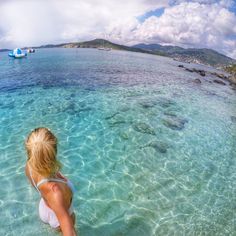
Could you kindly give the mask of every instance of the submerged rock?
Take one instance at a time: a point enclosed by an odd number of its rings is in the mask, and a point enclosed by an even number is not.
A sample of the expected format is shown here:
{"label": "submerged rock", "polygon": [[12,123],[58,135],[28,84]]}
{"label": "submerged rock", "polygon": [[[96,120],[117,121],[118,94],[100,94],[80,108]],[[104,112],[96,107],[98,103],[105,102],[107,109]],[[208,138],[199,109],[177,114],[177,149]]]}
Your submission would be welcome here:
{"label": "submerged rock", "polygon": [[155,149],[155,151],[162,153],[166,153],[168,148],[169,148],[169,145],[166,143],[162,141],[159,141],[155,140],[153,141],[152,141],[146,145],[144,146],[146,147],[150,147],[154,149]]}
{"label": "submerged rock", "polygon": [[34,101],[34,99],[30,99],[30,100],[24,103],[24,106],[28,106],[32,104]]}
{"label": "submerged rock", "polygon": [[198,79],[194,79],[194,83],[199,84],[201,84],[201,80],[197,78]]}
{"label": "submerged rock", "polygon": [[137,123],[133,125],[134,130],[141,133],[155,135],[155,132],[153,128],[149,125],[145,123],[141,122]]}
{"label": "submerged rock", "polygon": [[177,116],[174,112],[170,111],[166,111],[165,110],[164,115],[172,117],[177,117]]}
{"label": "submerged rock", "polygon": [[193,68],[192,69],[184,67],[186,71],[191,72],[191,73],[195,72],[201,75],[201,76],[205,76],[206,74],[206,72],[204,70]]}
{"label": "submerged rock", "polygon": [[189,122],[186,120],[188,119],[184,119],[177,117],[171,117],[173,118],[169,118],[165,119],[162,121],[165,126],[173,130],[181,130],[185,127],[185,123]]}
{"label": "submerged rock", "polygon": [[218,84],[225,85],[227,84],[221,80],[216,79],[212,81],[216,83]]}
{"label": "submerged rock", "polygon": [[104,118],[107,120],[114,118],[115,116],[119,114],[119,112],[116,112]]}
{"label": "submerged rock", "polygon": [[156,101],[144,101],[146,100],[139,102],[139,103],[142,107],[146,109],[146,108],[150,108],[154,107],[157,103]]}
{"label": "submerged rock", "polygon": [[167,98],[162,97],[157,99],[158,100],[158,104],[162,107],[165,108],[176,105],[176,101],[175,103],[174,101]]}
{"label": "submerged rock", "polygon": [[216,72],[212,72],[211,74],[219,78],[224,79],[228,79],[228,77],[226,75],[217,73]]}
{"label": "submerged rock", "polygon": [[187,68],[185,68],[185,70],[192,73],[193,71],[194,73],[194,70]]}
{"label": "submerged rock", "polygon": [[125,119],[123,117],[119,116],[118,116],[117,117],[110,119],[108,123],[111,125],[109,126],[116,126],[117,125],[126,123]]}
{"label": "submerged rock", "polygon": [[129,138],[129,137],[128,133],[124,132],[120,132],[120,137],[125,140],[128,140]]}
{"label": "submerged rock", "polygon": [[195,72],[201,75],[201,76],[205,76],[206,74],[207,73],[203,70],[198,69],[194,68],[192,69],[194,73]]}
{"label": "submerged rock", "polygon": [[128,107],[122,107],[120,110],[120,112],[126,112],[130,110],[130,108]]}
{"label": "submerged rock", "polygon": [[0,108],[3,109],[14,109],[15,107],[15,102],[13,101],[5,104],[4,103],[0,103]]}
{"label": "submerged rock", "polygon": [[236,123],[236,116],[231,116],[231,121],[234,123]]}
{"label": "submerged rock", "polygon": [[198,70],[198,71],[197,74],[198,72],[201,76],[205,76],[206,75],[204,70]]}

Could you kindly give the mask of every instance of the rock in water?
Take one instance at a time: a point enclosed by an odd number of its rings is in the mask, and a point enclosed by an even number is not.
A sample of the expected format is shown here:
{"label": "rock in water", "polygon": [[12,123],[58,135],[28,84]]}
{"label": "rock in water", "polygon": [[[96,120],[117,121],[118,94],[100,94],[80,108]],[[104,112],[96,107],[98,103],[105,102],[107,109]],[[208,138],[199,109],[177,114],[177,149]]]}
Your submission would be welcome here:
{"label": "rock in water", "polygon": [[165,110],[164,115],[172,117],[177,117],[177,115],[172,111],[166,111]]}
{"label": "rock in water", "polygon": [[185,123],[189,122],[185,119],[180,118],[176,117],[172,117],[172,118],[165,119],[163,120],[163,124],[167,127],[173,130],[181,130],[185,127]]}
{"label": "rock in water", "polygon": [[169,148],[169,145],[168,144],[161,141],[152,141],[148,144],[147,145],[148,147],[152,147],[153,148],[157,151],[161,153],[166,153],[168,148]]}
{"label": "rock in water", "polygon": [[216,79],[212,81],[216,83],[218,84],[225,85],[227,84],[221,80]]}
{"label": "rock in water", "polygon": [[236,123],[236,116],[231,116],[231,121],[234,123]]}
{"label": "rock in water", "polygon": [[205,71],[201,70],[200,69],[198,73],[202,76],[205,76],[205,74],[206,76]]}
{"label": "rock in water", "polygon": [[111,127],[121,124],[127,123],[126,122],[126,121],[122,115],[117,115],[115,116],[111,118],[110,118],[108,122]]}
{"label": "rock in water", "polygon": [[149,125],[145,123],[141,122],[137,123],[133,125],[134,130],[141,133],[155,135],[155,132],[153,128]]}
{"label": "rock in water", "polygon": [[199,79],[194,79],[194,83],[199,84],[201,84],[201,80]]}
{"label": "rock in water", "polygon": [[161,97],[156,100],[158,100],[158,104],[162,107],[164,108],[168,108],[168,107],[176,105],[176,101],[175,103],[173,100],[163,97]]}
{"label": "rock in water", "polygon": [[211,74],[218,77],[219,78],[224,79],[228,79],[228,77],[226,75],[217,73],[216,72],[212,72]]}
{"label": "rock in water", "polygon": [[128,140],[129,138],[129,137],[128,133],[124,132],[120,132],[120,137],[124,139],[124,140]]}
{"label": "rock in water", "polygon": [[146,100],[142,101],[139,103],[143,108],[150,108],[154,107],[157,103],[158,102],[152,101],[144,101]]}

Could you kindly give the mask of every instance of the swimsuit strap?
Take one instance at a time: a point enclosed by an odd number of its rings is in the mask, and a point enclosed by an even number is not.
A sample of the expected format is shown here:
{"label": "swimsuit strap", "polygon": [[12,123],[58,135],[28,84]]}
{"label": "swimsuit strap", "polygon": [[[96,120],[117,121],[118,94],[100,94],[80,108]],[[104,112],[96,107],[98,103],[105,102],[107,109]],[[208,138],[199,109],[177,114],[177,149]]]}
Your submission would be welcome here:
{"label": "swimsuit strap", "polygon": [[68,179],[67,181],[63,179],[57,178],[45,178],[41,180],[36,184],[32,176],[32,171],[29,165],[28,166],[31,180],[33,184],[33,185],[39,193],[41,196],[41,193],[39,189],[39,186],[47,182],[58,182],[62,183],[67,184],[67,185],[71,190],[73,194],[75,191],[75,189],[72,183],[72,181],[71,183]]}
{"label": "swimsuit strap", "polygon": [[63,180],[64,179],[54,178],[45,178],[41,180],[37,183],[37,188],[39,188],[39,186],[47,182],[58,182],[67,184],[67,181]]}
{"label": "swimsuit strap", "polygon": [[37,183],[38,184],[36,185],[38,189],[39,187],[39,186],[47,182],[57,182],[67,184],[67,185],[71,190],[73,194],[75,191],[75,189],[71,181],[67,180],[68,181],[58,178],[45,178],[41,180]]}
{"label": "swimsuit strap", "polygon": [[32,176],[32,172],[30,166],[28,165],[30,176],[32,182],[34,186],[41,196],[41,193],[39,189],[38,188],[38,187],[35,182]]}

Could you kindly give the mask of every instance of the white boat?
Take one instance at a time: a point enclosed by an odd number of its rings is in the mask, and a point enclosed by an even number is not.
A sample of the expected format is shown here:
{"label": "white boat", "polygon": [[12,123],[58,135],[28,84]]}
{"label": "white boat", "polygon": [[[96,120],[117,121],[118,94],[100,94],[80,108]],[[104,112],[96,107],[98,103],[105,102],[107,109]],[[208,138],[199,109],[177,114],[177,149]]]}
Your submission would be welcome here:
{"label": "white boat", "polygon": [[112,48],[99,47],[98,50],[110,51],[111,49]]}
{"label": "white boat", "polygon": [[31,48],[26,51],[29,53],[35,53],[35,49]]}
{"label": "white boat", "polygon": [[18,58],[22,58],[27,56],[27,53],[23,51],[19,48],[17,48],[7,54],[11,57]]}

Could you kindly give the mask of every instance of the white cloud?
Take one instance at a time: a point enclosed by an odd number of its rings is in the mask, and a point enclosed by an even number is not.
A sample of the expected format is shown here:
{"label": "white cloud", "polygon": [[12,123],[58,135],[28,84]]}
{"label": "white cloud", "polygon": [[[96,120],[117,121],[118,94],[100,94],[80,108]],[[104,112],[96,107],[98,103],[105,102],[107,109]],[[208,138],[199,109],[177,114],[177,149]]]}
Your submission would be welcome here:
{"label": "white cloud", "polygon": [[[0,48],[6,48],[18,46],[22,47],[30,45],[33,46],[45,44],[87,40],[99,37],[105,38],[120,43],[132,45],[139,42],[171,44],[189,47],[208,47],[218,50],[236,58],[235,40],[236,40],[236,15],[227,9],[233,6],[235,0],[118,0],[120,1],[112,0],[44,0],[14,0],[0,1],[0,2]],[[142,23],[138,21],[138,16],[162,7],[166,8],[160,17],[154,16],[149,17]]]}
{"label": "white cloud", "polygon": [[117,27],[125,29],[125,23],[136,22],[136,17],[143,14],[151,9],[160,7],[167,6],[167,0],[122,0],[118,1],[114,0],[66,0],[42,0],[38,1],[34,0],[10,0],[8,1],[0,1],[0,31],[2,35],[0,38],[0,47],[8,47],[30,45],[35,45],[52,43],[81,40],[94,38],[98,36],[104,37],[105,31],[113,27]]}
{"label": "white cloud", "polygon": [[214,4],[202,4],[191,2],[186,2],[178,5],[166,8],[162,16],[159,17],[153,16],[147,19],[141,24],[137,28],[134,33],[134,39],[138,42],[155,42],[171,44],[183,46],[196,47],[207,47],[219,50],[231,55],[236,55],[231,51],[236,49],[231,46],[235,45],[236,35],[236,16],[231,12],[225,8],[220,3]]}

